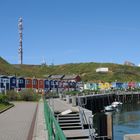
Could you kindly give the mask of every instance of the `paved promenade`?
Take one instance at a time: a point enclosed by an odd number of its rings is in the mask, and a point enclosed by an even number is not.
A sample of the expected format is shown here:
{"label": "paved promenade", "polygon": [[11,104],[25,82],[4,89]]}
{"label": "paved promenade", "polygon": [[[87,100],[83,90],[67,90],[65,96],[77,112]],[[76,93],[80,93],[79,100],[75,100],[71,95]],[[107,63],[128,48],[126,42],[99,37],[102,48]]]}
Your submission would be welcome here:
{"label": "paved promenade", "polygon": [[0,115],[0,140],[27,140],[30,128],[33,118],[34,114],[36,109],[37,103],[33,102],[14,102],[15,106],[12,108],[6,111],[1,114]]}

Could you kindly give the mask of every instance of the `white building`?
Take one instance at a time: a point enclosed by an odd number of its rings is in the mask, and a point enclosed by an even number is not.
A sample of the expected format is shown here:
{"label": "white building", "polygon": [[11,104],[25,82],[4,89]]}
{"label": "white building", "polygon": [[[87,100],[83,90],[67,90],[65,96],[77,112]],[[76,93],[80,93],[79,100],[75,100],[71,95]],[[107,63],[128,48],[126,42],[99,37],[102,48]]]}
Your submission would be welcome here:
{"label": "white building", "polygon": [[103,68],[98,68],[97,67],[96,72],[105,73],[109,72],[109,69],[106,67],[101,67]]}

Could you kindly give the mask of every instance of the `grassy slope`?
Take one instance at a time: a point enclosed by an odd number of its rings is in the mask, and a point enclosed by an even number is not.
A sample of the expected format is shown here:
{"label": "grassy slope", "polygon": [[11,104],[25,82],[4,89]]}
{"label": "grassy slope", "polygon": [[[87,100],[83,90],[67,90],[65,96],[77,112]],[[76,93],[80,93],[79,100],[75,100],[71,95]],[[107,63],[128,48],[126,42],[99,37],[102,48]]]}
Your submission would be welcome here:
{"label": "grassy slope", "polygon": [[[80,75],[84,81],[97,81],[101,80],[110,82],[113,81],[117,80],[120,81],[128,81],[132,80],[136,81],[140,81],[140,68],[138,67],[134,67],[121,65],[108,63],[92,63],[94,62],[88,63],[83,63],[71,64],[67,64],[54,66],[50,66],[32,65],[11,65],[1,58],[0,59],[0,74],[4,74],[11,75],[15,74],[17,75],[33,77],[34,76],[39,77],[43,77],[44,75],[57,74],[73,74]],[[109,73],[103,74],[94,72],[97,70],[95,69],[100,67],[108,67],[109,69]]]}
{"label": "grassy slope", "polygon": [[2,58],[0,56],[0,75],[11,75],[24,76],[24,75],[29,76],[31,75],[30,71],[28,69],[27,71],[20,68],[20,65],[15,66],[11,64],[10,64]]}
{"label": "grassy slope", "polygon": [[17,74],[17,70],[10,64],[0,57],[0,74],[5,75],[7,75],[12,74],[12,75],[16,72]]}
{"label": "grassy slope", "polygon": [[[140,69],[139,67],[135,67],[120,65],[116,64],[104,63],[103,64],[97,63],[80,63],[78,64],[69,64],[54,66],[45,67],[41,66],[35,66],[23,65],[22,68],[32,71],[37,76],[38,76],[42,77],[43,75],[56,74],[76,74],[81,76],[84,81],[97,81],[101,80],[110,82],[113,81],[117,80],[120,81],[129,81],[133,80],[136,81],[140,81]],[[98,67],[108,67],[109,69],[109,73],[96,73],[96,68],[100,68]]]}

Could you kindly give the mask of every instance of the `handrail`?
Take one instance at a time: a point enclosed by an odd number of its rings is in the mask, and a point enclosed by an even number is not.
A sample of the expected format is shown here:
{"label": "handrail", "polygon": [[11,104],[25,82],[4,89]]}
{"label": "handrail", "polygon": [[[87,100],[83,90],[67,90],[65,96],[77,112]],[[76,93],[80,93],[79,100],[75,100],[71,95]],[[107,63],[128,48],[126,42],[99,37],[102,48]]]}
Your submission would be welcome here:
{"label": "handrail", "polygon": [[46,100],[44,98],[44,112],[46,125],[48,132],[48,140],[66,140],[66,138],[63,132],[55,118],[49,106],[48,105]]}
{"label": "handrail", "polygon": [[91,140],[95,140],[96,135],[95,130],[93,127],[93,116],[90,116],[89,119],[89,137]]}
{"label": "handrail", "polygon": [[83,129],[84,129],[84,125],[85,123],[88,124],[88,123],[84,110],[81,108],[86,105],[87,101],[86,103],[87,98],[86,100],[85,98],[85,103],[83,104],[81,103],[81,99],[82,98],[78,97],[78,103],[79,109],[80,117],[82,128]]}
{"label": "handrail", "polygon": [[[81,97],[83,96],[79,97],[80,102],[79,102],[81,107],[85,107],[86,104],[87,106],[87,98],[85,97]],[[83,99],[83,101],[80,100]],[[85,98],[85,103],[84,101]]]}

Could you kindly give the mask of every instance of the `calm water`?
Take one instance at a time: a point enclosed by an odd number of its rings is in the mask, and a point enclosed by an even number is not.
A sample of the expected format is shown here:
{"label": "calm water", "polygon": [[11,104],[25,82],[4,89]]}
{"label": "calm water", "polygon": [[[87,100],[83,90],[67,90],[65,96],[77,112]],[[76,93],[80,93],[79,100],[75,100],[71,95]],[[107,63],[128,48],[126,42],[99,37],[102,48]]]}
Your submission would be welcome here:
{"label": "calm water", "polygon": [[113,130],[114,140],[123,140],[124,135],[127,134],[133,134],[140,133],[140,103],[135,103],[137,104],[127,104],[123,105],[121,111],[115,112],[113,115]]}

